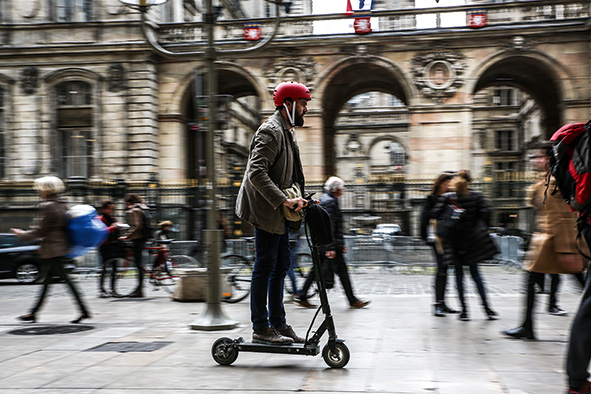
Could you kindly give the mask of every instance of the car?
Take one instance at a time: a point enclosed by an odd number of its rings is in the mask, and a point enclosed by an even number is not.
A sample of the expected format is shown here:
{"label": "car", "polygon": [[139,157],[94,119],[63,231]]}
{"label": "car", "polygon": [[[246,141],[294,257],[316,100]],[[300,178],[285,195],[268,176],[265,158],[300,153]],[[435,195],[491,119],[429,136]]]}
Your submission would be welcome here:
{"label": "car", "polygon": [[376,228],[372,232],[372,237],[380,237],[387,238],[398,235],[402,235],[402,230],[399,224],[377,224]]}
{"label": "car", "polygon": [[0,233],[0,279],[16,279],[22,283],[36,283],[40,278],[41,274],[41,260],[38,253],[40,247],[37,242],[28,242],[20,240],[16,235],[7,233]]}

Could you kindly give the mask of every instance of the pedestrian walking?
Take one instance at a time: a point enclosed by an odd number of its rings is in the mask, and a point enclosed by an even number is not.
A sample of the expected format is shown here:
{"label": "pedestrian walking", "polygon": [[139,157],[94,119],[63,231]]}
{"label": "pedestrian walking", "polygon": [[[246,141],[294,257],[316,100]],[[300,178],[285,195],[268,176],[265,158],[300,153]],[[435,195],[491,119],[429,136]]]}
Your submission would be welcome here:
{"label": "pedestrian walking", "polygon": [[518,339],[535,339],[533,315],[535,307],[536,284],[543,289],[545,274],[557,274],[565,271],[563,267],[574,264],[580,266],[580,272],[583,268],[583,260],[577,251],[576,242],[576,213],[571,211],[558,191],[554,193],[546,191],[555,189],[555,179],[551,179],[547,186],[546,175],[550,167],[550,158],[552,154],[552,144],[541,144],[534,150],[534,154],[530,157],[532,164],[539,174],[539,179],[530,192],[529,202],[536,212],[536,231],[533,235],[529,250],[526,256],[524,267],[526,271],[526,295],[523,321],[519,327],[502,331],[506,335]]}
{"label": "pedestrian walking", "polygon": [[126,206],[126,222],[130,226],[126,233],[119,238],[120,241],[131,241],[132,245],[135,264],[138,274],[138,281],[136,289],[128,296],[132,298],[143,298],[143,284],[144,272],[142,268],[143,264],[143,253],[148,237],[149,217],[147,213],[149,208],[143,202],[142,198],[136,194],[130,194],[125,197],[124,201]]}
{"label": "pedestrian walking", "polygon": [[463,278],[464,274],[464,267],[469,267],[470,273],[479,293],[484,311],[489,320],[496,320],[499,316],[490,306],[487,296],[485,284],[479,271],[479,263],[492,258],[499,252],[488,233],[490,214],[490,208],[489,204],[481,193],[470,190],[471,176],[467,170],[462,170],[452,179],[450,187],[453,192],[442,194],[431,213],[431,218],[440,219],[445,209],[450,205],[455,205],[464,210],[462,217],[462,224],[457,243],[452,244],[443,239],[443,248],[444,252],[443,265],[455,265],[456,285],[462,309],[458,319],[465,321],[470,320],[467,302],[465,298]]}
{"label": "pedestrian walking", "polygon": [[450,183],[453,177],[451,173],[443,173],[438,176],[433,185],[433,191],[426,198],[421,215],[421,237],[433,250],[436,260],[437,267],[434,284],[435,290],[435,294],[434,315],[440,317],[445,316],[446,313],[453,314],[460,312],[446,305],[445,299],[448,271],[448,265],[445,265],[443,259],[443,247],[440,239],[436,236],[430,216],[430,212],[435,206],[440,196],[448,192]]}
{"label": "pedestrian walking", "polygon": [[[344,194],[345,188],[345,182],[340,178],[334,176],[327,179],[324,188],[324,193],[320,199],[321,206],[327,211],[330,217],[333,243],[328,245],[319,247],[319,254],[322,259],[321,264],[322,275],[326,282],[326,288],[332,288],[334,284],[334,275],[336,274],[339,278],[349,304],[351,308],[358,309],[366,307],[371,301],[358,299],[354,294],[353,288],[344,256],[348,251],[344,238],[342,214],[338,200]],[[312,308],[316,306],[308,302],[308,290],[315,278],[315,274],[312,270],[308,276],[306,281],[299,296],[296,300],[302,307]]]}
{"label": "pedestrian walking", "polygon": [[44,302],[50,286],[56,277],[64,281],[70,289],[78,305],[80,312],[80,316],[71,322],[78,323],[85,319],[89,319],[91,315],[82,298],[75,284],[71,280],[64,267],[66,259],[65,255],[69,252],[70,247],[66,228],[67,220],[67,207],[65,201],[60,198],[60,194],[66,189],[62,180],[53,176],[46,176],[35,180],[34,186],[43,201],[39,205],[37,216],[28,231],[12,228],[11,232],[26,241],[40,239],[39,255],[47,269],[42,288],[38,298],[30,312],[19,317],[20,321],[35,322],[37,318],[37,314]]}
{"label": "pedestrian walking", "polygon": [[[117,220],[113,215],[115,208],[115,203],[110,200],[105,200],[101,205],[101,214],[99,217],[103,223],[107,226],[109,233],[107,240],[99,247],[99,251],[101,258],[102,267],[99,279],[99,298],[116,297],[118,296],[115,287],[115,275],[117,267],[115,258],[122,255],[122,249],[118,239],[119,237],[119,232],[117,224]],[[105,279],[109,268],[111,269],[110,284],[110,291],[107,291],[104,285]],[[106,266],[110,261],[111,267]]]}
{"label": "pedestrian walking", "polygon": [[287,323],[283,300],[285,275],[291,263],[288,228],[300,228],[301,220],[294,222],[287,220],[283,213],[282,206],[288,207],[299,213],[307,204],[307,200],[301,197],[287,197],[283,190],[296,186],[303,192],[306,185],[294,128],[303,126],[308,102],[311,98],[310,92],[305,85],[295,82],[285,82],[278,85],[274,91],[273,98],[276,110],[257,130],[251,142],[246,171],[237,197],[236,208],[236,215],[255,227],[255,246],[256,254],[251,284],[250,300],[253,342],[265,342],[285,344],[296,342],[303,343],[304,339],[298,336]]}

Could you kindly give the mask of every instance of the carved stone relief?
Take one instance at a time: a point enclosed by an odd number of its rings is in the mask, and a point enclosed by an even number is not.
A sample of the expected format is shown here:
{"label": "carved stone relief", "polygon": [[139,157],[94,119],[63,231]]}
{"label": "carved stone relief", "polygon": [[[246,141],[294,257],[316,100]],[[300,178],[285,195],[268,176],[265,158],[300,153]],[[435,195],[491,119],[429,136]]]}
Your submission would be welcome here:
{"label": "carved stone relief", "polygon": [[278,60],[267,68],[265,75],[269,82],[271,91],[280,83],[286,81],[295,81],[306,85],[309,89],[313,89],[313,78],[315,74],[315,69],[316,65],[311,57],[301,58],[294,53],[293,56],[289,56]]}
{"label": "carved stone relief", "polygon": [[439,103],[445,99],[454,96],[459,88],[464,84],[464,78],[463,74],[467,64],[463,62],[464,56],[457,52],[440,49],[424,55],[417,55],[413,60],[413,70],[414,82],[418,89],[425,97],[429,97]]}
{"label": "carved stone relief", "polygon": [[24,68],[22,72],[20,81],[21,83],[21,87],[24,93],[28,95],[35,93],[36,89],[38,85],[38,70],[35,66],[30,66]]}
{"label": "carved stone relief", "polygon": [[124,67],[120,64],[114,64],[109,67],[107,81],[108,79],[108,90],[111,92],[118,92],[125,89],[125,72]]}

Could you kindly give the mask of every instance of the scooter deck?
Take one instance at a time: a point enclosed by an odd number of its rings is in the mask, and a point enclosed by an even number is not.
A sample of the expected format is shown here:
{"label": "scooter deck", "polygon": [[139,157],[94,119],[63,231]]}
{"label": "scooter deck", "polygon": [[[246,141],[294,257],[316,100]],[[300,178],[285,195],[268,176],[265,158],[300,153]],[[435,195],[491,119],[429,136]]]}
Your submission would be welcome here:
{"label": "scooter deck", "polygon": [[267,343],[251,342],[245,342],[243,338],[238,338],[235,342],[235,348],[240,351],[247,352],[273,353],[288,354],[292,354],[309,355],[314,356],[320,353],[320,345],[296,343],[283,345]]}

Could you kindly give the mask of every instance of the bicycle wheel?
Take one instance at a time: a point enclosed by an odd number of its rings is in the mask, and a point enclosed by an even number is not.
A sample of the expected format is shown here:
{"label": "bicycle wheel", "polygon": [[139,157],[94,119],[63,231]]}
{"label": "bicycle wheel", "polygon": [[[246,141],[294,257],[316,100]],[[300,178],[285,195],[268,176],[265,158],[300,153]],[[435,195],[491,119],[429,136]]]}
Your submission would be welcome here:
{"label": "bicycle wheel", "polygon": [[294,266],[294,270],[298,275],[298,276],[302,278],[306,278],[311,271],[313,267],[313,263],[311,254],[307,253],[298,253],[296,259],[296,266]]}
{"label": "bicycle wheel", "polygon": [[180,278],[173,268],[169,272],[163,271],[152,271],[148,274],[150,283],[154,286],[154,290],[161,288],[170,294],[173,294],[178,283]]}
{"label": "bicycle wheel", "polygon": [[[306,278],[310,275],[314,275],[312,255],[309,253],[298,253],[296,259],[297,266],[293,268],[298,277],[302,278],[300,288],[302,288],[304,284]],[[317,294],[318,290],[315,280],[308,290],[308,297],[312,297]]]}
{"label": "bicycle wheel", "polygon": [[170,259],[171,267],[168,268],[173,270],[181,268],[203,268],[203,265],[198,260],[191,256],[187,255],[173,255]]}
{"label": "bicycle wheel", "polygon": [[244,256],[237,255],[222,256],[222,269],[226,270],[224,281],[222,288],[222,301],[230,303],[235,303],[244,299],[249,295],[251,283],[253,266]]}
{"label": "bicycle wheel", "polygon": [[[112,276],[105,280],[105,284],[110,283],[113,291],[118,295],[123,296],[129,296],[138,286],[138,273],[134,261],[123,258],[114,258],[107,261],[106,264],[109,273]],[[113,269],[114,271],[114,278],[113,275]]]}

